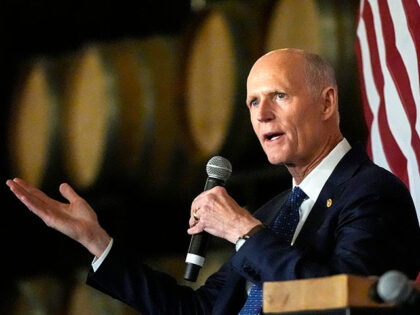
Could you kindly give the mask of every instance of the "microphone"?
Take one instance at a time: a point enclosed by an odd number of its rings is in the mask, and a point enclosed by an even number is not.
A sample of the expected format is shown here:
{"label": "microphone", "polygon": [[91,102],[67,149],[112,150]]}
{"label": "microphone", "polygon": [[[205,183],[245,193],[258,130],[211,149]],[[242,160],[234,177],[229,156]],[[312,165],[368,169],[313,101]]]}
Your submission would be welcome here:
{"label": "microphone", "polygon": [[[184,278],[189,281],[196,282],[199,272],[205,261],[205,257],[209,241],[210,234],[205,231],[192,235],[189,247],[185,262],[186,262],[186,268]],[[216,186],[224,186],[226,181],[230,177],[232,170],[231,163],[226,159],[220,156],[213,156],[208,162],[206,166],[206,170],[208,177],[205,184],[204,191],[209,190]]]}
{"label": "microphone", "polygon": [[377,294],[382,300],[383,302],[392,303],[410,308],[420,309],[420,288],[416,288],[416,286],[413,281],[409,280],[407,276],[401,272],[394,270],[390,270],[382,275],[379,279],[376,286]]}

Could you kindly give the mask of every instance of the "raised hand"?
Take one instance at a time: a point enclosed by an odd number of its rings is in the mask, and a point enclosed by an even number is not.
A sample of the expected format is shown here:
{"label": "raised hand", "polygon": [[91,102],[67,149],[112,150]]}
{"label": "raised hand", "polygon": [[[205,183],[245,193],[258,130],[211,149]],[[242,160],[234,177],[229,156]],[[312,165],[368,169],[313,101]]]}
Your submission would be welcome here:
{"label": "raised hand", "polygon": [[262,223],[255,218],[245,209],[239,206],[236,202],[227,192],[225,188],[218,186],[202,193],[193,201],[191,208],[191,215],[189,223],[190,227],[187,232],[190,234],[194,234],[205,231],[215,236],[223,238],[233,243],[237,241],[239,237],[247,233],[254,227]]}
{"label": "raised hand", "polygon": [[74,191],[70,185],[66,184],[61,184],[59,188],[60,192],[70,203],[63,203],[51,198],[38,189],[19,178],[15,178],[6,182],[10,189],[22,203],[24,203],[28,209],[42,219],[46,225],[57,230],[75,240],[84,246],[94,255],[98,257],[103,253],[111,239],[104,229],[99,224],[96,214],[89,204]]}

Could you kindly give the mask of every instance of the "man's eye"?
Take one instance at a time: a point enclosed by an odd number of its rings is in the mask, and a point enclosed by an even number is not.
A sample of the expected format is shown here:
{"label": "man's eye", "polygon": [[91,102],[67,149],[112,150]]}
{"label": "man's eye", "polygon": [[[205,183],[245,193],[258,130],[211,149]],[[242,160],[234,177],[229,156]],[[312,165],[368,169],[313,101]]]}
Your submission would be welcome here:
{"label": "man's eye", "polygon": [[257,99],[252,99],[254,100],[251,100],[249,104],[251,108],[252,107],[258,105],[258,103],[259,103]]}
{"label": "man's eye", "polygon": [[281,99],[285,97],[287,95],[284,93],[280,92],[276,94],[276,98],[277,98]]}

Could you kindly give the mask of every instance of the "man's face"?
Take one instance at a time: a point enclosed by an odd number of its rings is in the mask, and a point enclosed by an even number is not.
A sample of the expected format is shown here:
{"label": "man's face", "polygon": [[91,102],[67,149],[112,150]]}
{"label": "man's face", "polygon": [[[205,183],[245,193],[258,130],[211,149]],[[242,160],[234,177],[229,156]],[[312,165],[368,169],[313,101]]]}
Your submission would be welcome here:
{"label": "man's face", "polygon": [[249,109],[253,128],[271,164],[284,164],[294,166],[306,166],[312,161],[323,136],[321,132],[322,106],[320,99],[314,97],[306,83],[304,72],[304,59],[299,55],[283,52],[263,56],[251,70],[247,83],[247,105]]}

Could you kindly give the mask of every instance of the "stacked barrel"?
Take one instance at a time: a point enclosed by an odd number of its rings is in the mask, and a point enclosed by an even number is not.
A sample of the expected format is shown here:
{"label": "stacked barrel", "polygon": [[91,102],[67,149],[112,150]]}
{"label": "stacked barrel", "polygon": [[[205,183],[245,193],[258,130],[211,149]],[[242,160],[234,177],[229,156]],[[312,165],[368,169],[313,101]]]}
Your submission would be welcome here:
{"label": "stacked barrel", "polygon": [[167,175],[177,169],[202,164],[213,155],[222,154],[232,161],[238,170],[253,155],[262,155],[251,129],[245,104],[247,75],[253,62],[266,51],[284,47],[296,47],[322,54],[337,66],[346,53],[339,51],[340,21],[336,12],[323,1],[305,0],[263,1],[261,5],[251,2],[228,2],[221,5],[208,7],[195,14],[186,33],[176,37],[161,36],[152,38],[124,40],[107,43],[91,43],[65,56],[51,58],[46,56],[30,61],[23,67],[21,83],[16,90],[10,121],[10,153],[13,175],[20,176],[41,187],[66,180],[80,189],[96,189],[108,181],[143,182],[154,190],[163,189],[168,184]]}
{"label": "stacked barrel", "polygon": [[[333,2],[325,0],[268,0],[264,1],[229,1],[209,6],[192,14],[191,20],[184,33],[175,36],[161,35],[148,38],[136,38],[90,43],[59,56],[39,56],[22,64],[20,80],[15,89],[9,122],[9,151],[11,175],[24,178],[44,190],[57,189],[58,184],[65,181],[73,185],[79,192],[96,191],[100,194],[106,188],[116,189],[120,186],[136,187],[138,192],[158,196],[175,185],[171,180],[176,177],[181,190],[195,185],[197,176],[202,184],[205,178],[204,167],[207,160],[214,155],[222,155],[232,162],[234,169],[233,178],[243,170],[262,167],[267,163],[250,124],[248,110],[245,105],[247,75],[254,61],[264,53],[274,49],[289,47],[301,48],[320,54],[329,60],[337,70],[349,70],[349,61],[352,57],[354,22],[352,11],[341,10]],[[76,281],[60,294],[68,314],[81,314],[97,302],[115,310],[115,314],[128,312],[119,305],[102,301]],[[42,314],[52,314],[60,308],[33,292],[57,292],[57,284],[49,279],[21,284],[17,307],[24,308],[35,300],[42,304]],[[240,176],[242,187],[247,185],[248,176]],[[346,79],[339,73],[339,83]],[[100,314],[92,311],[85,314]]]}

